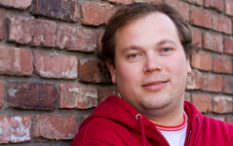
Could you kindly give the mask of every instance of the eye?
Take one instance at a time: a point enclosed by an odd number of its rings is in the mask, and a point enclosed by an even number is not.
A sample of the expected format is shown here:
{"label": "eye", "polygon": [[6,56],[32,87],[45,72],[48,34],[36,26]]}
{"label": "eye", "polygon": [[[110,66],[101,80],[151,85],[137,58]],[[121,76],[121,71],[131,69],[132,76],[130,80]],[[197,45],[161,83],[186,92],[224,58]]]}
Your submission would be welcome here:
{"label": "eye", "polygon": [[132,62],[134,62],[140,60],[142,58],[142,54],[140,53],[131,53],[126,55],[126,59]]}
{"label": "eye", "polygon": [[159,50],[159,51],[161,55],[168,55],[174,51],[174,48],[172,47],[164,47]]}
{"label": "eye", "polygon": [[165,47],[160,50],[163,52],[168,52],[173,50],[173,48],[171,47]]}

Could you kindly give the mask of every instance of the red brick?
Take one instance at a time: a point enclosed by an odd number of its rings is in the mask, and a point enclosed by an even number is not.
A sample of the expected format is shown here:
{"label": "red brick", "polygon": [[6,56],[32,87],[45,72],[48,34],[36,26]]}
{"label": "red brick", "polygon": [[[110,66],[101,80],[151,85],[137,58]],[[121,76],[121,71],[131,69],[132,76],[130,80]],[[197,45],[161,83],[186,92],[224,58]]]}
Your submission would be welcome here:
{"label": "red brick", "polygon": [[223,32],[227,34],[232,34],[232,20],[229,18],[225,16],[221,15],[213,15],[212,19],[213,21],[213,29],[219,31],[219,32]]}
{"label": "red brick", "polygon": [[190,20],[191,18],[191,23],[195,25],[200,26],[207,28],[212,28],[213,26],[212,21],[212,17],[213,17],[211,13],[207,10],[206,10],[199,8],[193,8],[191,11],[191,15],[190,18],[191,16]]}
{"label": "red brick", "polygon": [[32,6],[32,13],[37,15],[41,15],[45,16],[59,19],[63,20],[72,21],[76,21],[80,18],[80,14],[77,1],[75,0],[48,0],[34,0]]}
{"label": "red brick", "polygon": [[225,13],[229,15],[233,16],[233,1],[231,0],[226,0],[225,3]]}
{"label": "red brick", "polygon": [[46,83],[28,82],[12,81],[7,83],[7,91],[8,95],[7,100],[9,106],[12,107],[24,109],[30,109],[47,110],[51,110],[55,109],[58,99],[58,92],[54,84]]}
{"label": "red brick", "polygon": [[12,41],[22,44],[29,44],[35,46],[55,47],[56,31],[56,23],[48,20],[36,19],[35,19],[31,17],[18,16],[14,16],[9,18],[9,40]]}
{"label": "red brick", "polygon": [[220,55],[222,56],[215,56],[213,60],[213,71],[220,73],[231,73],[229,74],[233,73],[233,64],[232,59],[226,56]]}
{"label": "red brick", "polygon": [[224,53],[231,54],[233,55],[233,39],[231,38],[225,38],[224,41]]}
{"label": "red brick", "polygon": [[212,110],[211,107],[212,106],[211,103],[211,97],[207,94],[192,94],[192,101],[201,112],[206,112],[204,113],[209,112]]}
{"label": "red brick", "polygon": [[68,50],[78,51],[87,52],[93,52],[97,46],[97,32],[93,30],[88,29],[84,27],[71,26],[65,25],[59,25],[58,28],[57,32],[57,36],[56,45],[60,48],[64,48]]}
{"label": "red brick", "polygon": [[205,77],[207,78],[203,80],[202,88],[205,90],[209,91],[218,92],[222,91],[223,85],[223,77],[219,75],[209,75]]}
{"label": "red brick", "polygon": [[206,7],[216,9],[214,10],[220,11],[224,11],[224,0],[205,0],[205,3],[204,3]]}
{"label": "red brick", "polygon": [[129,4],[134,2],[134,0],[107,0],[110,2],[118,4]]}
{"label": "red brick", "polygon": [[33,126],[33,135],[36,137],[42,137],[47,139],[64,140],[69,140],[73,138],[77,130],[78,126],[76,120],[77,119],[73,116],[67,115],[60,115],[56,114],[58,115],[40,115],[36,116],[34,128]]}
{"label": "red brick", "polygon": [[0,74],[15,75],[19,76],[24,75],[31,75],[33,70],[32,59],[32,54],[30,50],[22,48],[15,48],[7,46],[1,45],[0,46]]}
{"label": "red brick", "polygon": [[34,52],[35,56],[35,67],[36,73],[37,73],[41,76],[47,78],[57,78],[76,79],[77,77],[77,60],[75,56],[67,55],[60,54],[42,51],[36,51]]}
{"label": "red brick", "polygon": [[32,2],[32,0],[2,0],[0,1],[0,5],[2,5],[7,7],[11,7],[21,9],[27,9],[29,6],[30,8],[30,6]]}
{"label": "red brick", "polygon": [[204,0],[184,0],[190,2],[194,4],[203,5],[204,4]]}
{"label": "red brick", "polygon": [[109,96],[116,95],[117,94],[115,89],[112,87],[102,87],[98,89],[98,98],[99,102],[103,101],[105,99]]}
{"label": "red brick", "polygon": [[3,81],[0,81],[0,109],[4,104],[5,90],[5,86]]}
{"label": "red brick", "polygon": [[79,80],[85,82],[102,83],[109,83],[111,82],[110,77],[110,75],[106,67],[103,63],[96,59],[81,59],[79,63],[78,76]]}
{"label": "red brick", "polygon": [[203,46],[204,48],[218,52],[223,52],[223,39],[222,35],[219,34],[206,32],[205,34],[204,32]]}
{"label": "red brick", "polygon": [[233,76],[225,76],[224,79],[223,91],[226,93],[233,94]]}
{"label": "red brick", "polygon": [[204,74],[199,73],[201,72],[195,72],[194,77],[194,83],[193,88],[196,89],[200,89],[204,91],[206,91],[219,92],[223,90],[223,77],[220,75]]}
{"label": "red brick", "polygon": [[30,130],[31,132],[32,118],[29,116],[12,116],[0,115],[0,132],[1,130],[0,139],[0,144],[7,143],[18,143],[27,141],[31,140],[31,135]]}
{"label": "red brick", "polygon": [[172,6],[177,10],[178,10],[178,12],[182,15],[185,20],[189,20],[189,10],[190,12],[189,5],[188,4],[183,2],[179,0],[165,0],[165,2]]}
{"label": "red brick", "polygon": [[233,111],[233,101],[232,97],[224,96],[222,96],[218,95],[220,96],[215,96],[213,99],[213,112],[220,113],[232,113]]}
{"label": "red brick", "polygon": [[202,40],[203,38],[201,30],[200,30],[196,28],[192,27],[192,31],[193,45],[194,43],[197,47],[202,48]]}
{"label": "red brick", "polygon": [[101,2],[85,2],[81,4],[82,18],[82,23],[89,25],[93,25],[97,26],[106,23],[108,20],[112,15],[115,11],[115,9],[113,5],[107,3]]}
{"label": "red brick", "polygon": [[68,108],[83,109],[87,109],[91,108],[96,107],[96,106],[98,102],[97,95],[97,89],[93,88],[93,87],[81,85],[81,84],[64,83],[60,85],[60,108]]}
{"label": "red brick", "polygon": [[193,52],[192,55],[191,60],[192,58],[191,63],[192,67],[203,70],[210,71],[212,68],[212,55],[211,57],[210,53],[202,51],[197,51],[199,52]]}

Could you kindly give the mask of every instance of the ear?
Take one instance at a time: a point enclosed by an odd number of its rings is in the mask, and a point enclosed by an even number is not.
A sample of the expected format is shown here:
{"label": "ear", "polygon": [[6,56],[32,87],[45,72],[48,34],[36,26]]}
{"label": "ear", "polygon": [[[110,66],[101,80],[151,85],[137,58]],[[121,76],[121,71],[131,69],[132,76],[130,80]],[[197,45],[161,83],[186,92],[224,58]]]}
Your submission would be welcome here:
{"label": "ear", "polygon": [[113,82],[115,85],[116,81],[116,72],[115,68],[112,64],[108,63],[107,62],[107,67],[111,75],[112,84]]}
{"label": "ear", "polygon": [[190,60],[188,58],[187,60],[187,70],[188,74],[192,73],[192,69],[190,64]]}

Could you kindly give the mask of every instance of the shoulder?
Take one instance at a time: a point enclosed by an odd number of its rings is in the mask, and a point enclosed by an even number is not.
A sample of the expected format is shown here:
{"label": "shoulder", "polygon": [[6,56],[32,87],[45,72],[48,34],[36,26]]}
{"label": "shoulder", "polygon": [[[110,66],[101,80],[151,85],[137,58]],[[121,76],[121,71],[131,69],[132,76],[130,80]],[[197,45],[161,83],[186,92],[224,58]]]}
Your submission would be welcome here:
{"label": "shoulder", "polygon": [[233,134],[233,124],[224,122],[220,120],[215,119],[211,117],[203,116],[202,120],[202,124],[203,124],[209,127],[210,128],[215,128],[213,129],[224,131],[228,133],[228,132]]}
{"label": "shoulder", "polygon": [[104,145],[115,145],[118,143],[120,143],[119,139],[119,135],[121,135],[119,132],[122,127],[120,125],[113,121],[108,119],[102,118],[98,118],[98,117],[87,121],[82,124],[78,132],[73,141],[73,143],[79,143],[78,145],[82,145],[81,143],[85,143],[91,142],[91,143],[95,142],[95,144],[100,143],[101,143]]}
{"label": "shoulder", "polygon": [[224,145],[232,145],[233,143],[233,124],[227,123],[224,122],[210,117],[204,116],[203,115],[202,126],[202,134],[203,132],[206,136],[206,137],[210,136],[212,138],[210,139],[215,139],[215,142],[218,143],[224,143]]}

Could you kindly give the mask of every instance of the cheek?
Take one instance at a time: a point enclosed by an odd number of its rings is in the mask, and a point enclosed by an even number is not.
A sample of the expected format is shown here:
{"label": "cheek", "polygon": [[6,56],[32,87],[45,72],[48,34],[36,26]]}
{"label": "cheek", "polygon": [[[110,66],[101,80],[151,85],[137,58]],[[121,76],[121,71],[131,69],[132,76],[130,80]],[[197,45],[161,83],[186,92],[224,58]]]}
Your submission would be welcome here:
{"label": "cheek", "polygon": [[127,63],[123,63],[125,64],[120,64],[122,65],[118,66],[117,74],[116,78],[117,76],[117,81],[119,82],[123,82],[129,84],[136,81],[136,80],[140,78],[140,73],[139,69],[140,70],[138,66],[131,65],[127,65]]}
{"label": "cheek", "polygon": [[171,61],[169,64],[170,71],[177,77],[185,78],[186,75],[188,71],[188,64],[187,60],[181,57],[178,57],[174,60],[176,61]]}

